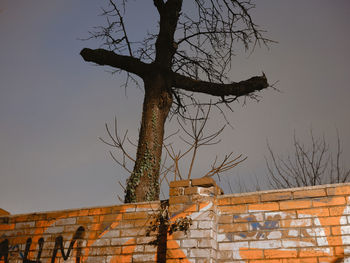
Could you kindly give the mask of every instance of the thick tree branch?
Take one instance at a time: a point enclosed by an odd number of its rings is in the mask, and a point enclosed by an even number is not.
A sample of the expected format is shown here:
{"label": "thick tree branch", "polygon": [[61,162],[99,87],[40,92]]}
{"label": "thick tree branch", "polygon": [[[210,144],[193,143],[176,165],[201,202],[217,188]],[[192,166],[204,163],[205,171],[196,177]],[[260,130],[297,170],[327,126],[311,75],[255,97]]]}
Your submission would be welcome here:
{"label": "thick tree branch", "polygon": [[236,97],[248,95],[256,91],[259,91],[268,87],[270,87],[264,74],[261,76],[255,76],[246,80],[238,82],[234,82],[229,84],[225,84],[215,83],[205,81],[201,81],[190,78],[177,73],[173,73],[173,87],[176,89],[181,89],[194,92],[203,93],[215,96],[222,96],[220,97],[229,96],[234,96]]}
{"label": "thick tree branch", "polygon": [[164,7],[164,3],[163,0],[154,0],[154,2],[153,0],[154,4],[159,12],[161,12],[163,7]]}
{"label": "thick tree branch", "polygon": [[128,56],[119,55],[111,51],[106,50],[102,49],[94,49],[84,48],[80,53],[84,60],[88,62],[93,62],[99,65],[105,65],[124,70],[128,72],[133,73],[141,77],[145,75],[150,65],[142,62],[138,59]]}
{"label": "thick tree branch", "polygon": [[160,16],[159,29],[159,33],[156,42],[156,56],[155,63],[167,68],[171,68],[172,60],[177,48],[174,42],[174,36],[182,6],[182,0],[168,0],[164,5],[164,2],[162,6],[161,1],[154,1]]}

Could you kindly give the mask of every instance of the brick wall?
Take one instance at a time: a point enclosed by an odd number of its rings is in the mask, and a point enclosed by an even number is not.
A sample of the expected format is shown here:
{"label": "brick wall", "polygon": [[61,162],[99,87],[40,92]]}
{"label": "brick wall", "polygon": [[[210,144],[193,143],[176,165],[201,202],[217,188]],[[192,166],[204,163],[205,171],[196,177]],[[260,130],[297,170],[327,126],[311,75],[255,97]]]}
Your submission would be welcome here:
{"label": "brick wall", "polygon": [[218,212],[219,216],[218,231],[218,262],[257,262],[339,262],[346,254],[350,254],[349,248],[350,240],[350,209],[349,202],[350,184],[342,185],[331,185],[308,188],[290,189],[282,191],[274,191],[242,195],[218,196]]}
{"label": "brick wall", "polygon": [[[270,263],[307,262],[339,262],[345,256],[344,262],[350,262],[346,257],[350,252],[350,184],[328,185],[324,186],[242,194],[223,195],[221,190],[210,177],[197,179],[172,182],[169,189],[170,196],[168,202],[154,202],[51,212],[16,215],[0,214],[0,262],[104,262],[112,263],[123,262],[166,262],[170,263],[181,262],[202,263],[209,262],[266,262]],[[164,224],[165,230],[153,231],[146,237],[147,229],[160,213],[168,212],[170,224]],[[166,234],[167,227],[182,218],[191,219],[192,223],[188,231],[176,231],[171,234]],[[153,245],[158,236],[160,245]]]}

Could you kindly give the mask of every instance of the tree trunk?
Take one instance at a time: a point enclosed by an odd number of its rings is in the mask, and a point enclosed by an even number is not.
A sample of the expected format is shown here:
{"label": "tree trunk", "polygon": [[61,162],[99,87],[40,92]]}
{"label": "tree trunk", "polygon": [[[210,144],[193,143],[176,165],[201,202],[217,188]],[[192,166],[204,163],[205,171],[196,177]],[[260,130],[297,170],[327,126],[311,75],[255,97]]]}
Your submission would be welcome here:
{"label": "tree trunk", "polygon": [[163,138],[164,134],[164,124],[172,104],[171,84],[166,77],[158,73],[143,78],[144,82],[145,94],[144,100],[141,126],[138,143],[137,156],[133,172],[127,181],[125,200],[125,203],[128,203],[159,200],[159,172],[161,159]]}

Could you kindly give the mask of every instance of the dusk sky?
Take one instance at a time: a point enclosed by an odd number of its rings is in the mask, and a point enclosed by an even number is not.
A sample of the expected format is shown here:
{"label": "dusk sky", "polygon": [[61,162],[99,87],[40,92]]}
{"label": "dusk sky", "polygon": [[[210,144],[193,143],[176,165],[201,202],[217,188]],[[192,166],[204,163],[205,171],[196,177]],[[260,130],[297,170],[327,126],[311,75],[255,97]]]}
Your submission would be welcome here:
{"label": "dusk sky", "polygon": [[[100,9],[108,1],[86,0],[0,0],[0,207],[13,214],[42,211],[116,204],[120,203],[116,195],[125,196],[117,181],[125,182],[127,175],[108,155],[109,147],[101,142],[97,137],[106,137],[104,123],[112,123],[116,115],[121,131],[129,130],[130,136],[136,140],[141,114],[143,91],[133,87],[123,90],[123,76],[109,73],[110,68],[100,67],[84,62],[79,53],[83,47],[98,48],[100,42],[79,40],[88,36],[93,27],[105,24]],[[230,193],[226,181],[230,181],[236,192],[238,181],[248,187],[254,185],[257,177],[262,187],[266,186],[267,174],[264,157],[268,154],[266,144],[267,140],[277,153],[285,154],[292,151],[293,132],[307,143],[311,127],[317,137],[324,135],[331,146],[335,144],[337,129],[342,142],[344,166],[349,168],[350,152],[350,50],[350,0],[295,0],[259,0],[252,14],[255,22],[267,31],[265,36],[278,42],[267,47],[257,47],[253,53],[238,52],[233,62],[230,78],[234,81],[240,81],[265,72],[270,83],[278,82],[276,86],[281,92],[270,89],[260,92],[260,101],[238,102],[232,105],[234,112],[228,112],[228,118],[233,127],[225,129],[221,144],[210,148],[204,148],[197,160],[194,177],[201,177],[215,156],[221,157],[230,152],[247,156],[247,160],[231,171],[219,183],[226,193]],[[158,17],[151,0],[131,1],[126,27],[134,40],[142,40],[148,28],[156,25]],[[216,126],[224,121],[215,112],[210,125]],[[177,129],[171,122],[171,129]]]}

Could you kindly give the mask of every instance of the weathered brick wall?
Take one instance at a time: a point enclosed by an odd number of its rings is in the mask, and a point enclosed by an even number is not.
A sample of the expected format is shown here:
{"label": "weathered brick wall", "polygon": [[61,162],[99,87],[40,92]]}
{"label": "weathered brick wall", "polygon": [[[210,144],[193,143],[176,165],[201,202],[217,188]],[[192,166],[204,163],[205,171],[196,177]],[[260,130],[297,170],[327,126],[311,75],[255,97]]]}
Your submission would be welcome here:
{"label": "weathered brick wall", "polygon": [[324,262],[340,262],[344,255],[349,254],[350,234],[350,198],[350,184],[332,185],[308,188],[290,189],[282,191],[271,191],[263,193],[224,196],[218,197],[218,211],[219,216],[218,233],[218,239],[219,247],[218,262]]}
{"label": "weathered brick wall", "polygon": [[132,205],[125,205],[75,210],[71,210],[43,213],[38,213],[0,217],[0,262],[54,262],[109,262],[113,263],[122,262],[156,262],[156,246],[148,245],[149,241],[153,240],[155,236],[145,237],[145,232],[150,220],[150,215],[156,212],[159,208],[159,201],[149,203],[140,203]]}
{"label": "weathered brick wall", "polygon": [[171,182],[170,187],[170,195],[167,207],[171,224],[184,217],[191,218],[192,224],[187,233],[180,231],[160,236],[162,245],[155,246],[149,243],[156,239],[156,233],[152,232],[150,236],[146,236],[146,230],[164,205],[159,202],[143,203],[85,209],[18,215],[8,215],[4,212],[0,216],[0,262],[107,262],[111,263],[124,262],[166,262],[171,263],[186,262],[190,263],[239,262],[255,263],[260,262],[277,263],[300,262],[337,262],[345,256],[344,262],[350,262],[346,257],[350,252],[350,184],[344,184],[243,194],[221,195],[221,190],[211,178],[196,179]]}

